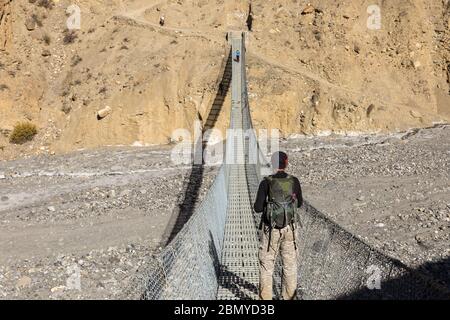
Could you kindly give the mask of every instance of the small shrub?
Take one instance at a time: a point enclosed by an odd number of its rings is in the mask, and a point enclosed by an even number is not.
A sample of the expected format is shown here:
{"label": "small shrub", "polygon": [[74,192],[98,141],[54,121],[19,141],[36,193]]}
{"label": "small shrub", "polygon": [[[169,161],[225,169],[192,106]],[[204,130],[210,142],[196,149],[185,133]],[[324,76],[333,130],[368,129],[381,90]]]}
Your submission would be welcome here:
{"label": "small shrub", "polygon": [[71,110],[72,109],[70,105],[66,104],[63,104],[61,108],[61,111],[65,113],[65,114],[69,114]]}
{"label": "small shrub", "polygon": [[38,15],[34,14],[33,13],[31,17],[32,19],[38,27],[42,27],[43,25],[42,21],[39,17]]}
{"label": "small shrub", "polygon": [[47,34],[43,35],[42,39],[46,45],[50,45],[51,41],[51,37]]}
{"label": "small shrub", "polygon": [[46,8],[47,9],[52,9],[54,7],[54,3],[53,0],[40,0],[37,2],[37,6]]}
{"label": "small shrub", "polygon": [[82,60],[82,58],[78,55],[76,55],[72,57],[72,67],[74,67],[79,64]]}
{"label": "small shrub", "polygon": [[64,35],[63,39],[63,43],[67,45],[67,44],[71,44],[74,43],[77,38],[77,35],[75,31],[74,30],[70,30],[66,29]]}
{"label": "small shrub", "polygon": [[22,144],[26,142],[31,141],[37,133],[37,129],[35,125],[31,123],[27,122],[21,122],[23,123],[18,123],[14,128],[11,134],[9,139],[10,143],[18,144]]}

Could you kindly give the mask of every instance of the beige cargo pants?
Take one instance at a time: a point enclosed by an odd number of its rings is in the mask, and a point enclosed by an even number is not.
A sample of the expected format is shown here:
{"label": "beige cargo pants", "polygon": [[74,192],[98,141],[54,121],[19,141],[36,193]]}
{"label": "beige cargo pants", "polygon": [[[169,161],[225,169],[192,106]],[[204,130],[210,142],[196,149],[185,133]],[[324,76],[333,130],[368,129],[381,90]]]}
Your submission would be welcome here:
{"label": "beige cargo pants", "polygon": [[297,285],[297,251],[294,242],[294,237],[291,226],[281,229],[272,229],[269,247],[269,228],[263,225],[263,230],[260,230],[260,245],[259,249],[260,277],[260,282],[259,295],[261,300],[271,300],[273,291],[273,275],[276,258],[279,252],[281,256],[283,268],[282,277],[282,296],[284,300],[291,300],[295,297]]}

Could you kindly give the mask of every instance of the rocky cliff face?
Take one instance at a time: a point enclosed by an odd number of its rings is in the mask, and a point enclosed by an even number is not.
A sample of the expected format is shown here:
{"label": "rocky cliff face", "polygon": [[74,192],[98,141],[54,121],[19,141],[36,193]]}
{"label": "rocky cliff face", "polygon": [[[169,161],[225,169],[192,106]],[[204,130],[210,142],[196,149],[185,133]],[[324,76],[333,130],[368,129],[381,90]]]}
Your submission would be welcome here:
{"label": "rocky cliff face", "polygon": [[[214,0],[208,1],[157,1],[81,0],[77,2],[80,9],[81,29],[67,32],[67,20],[74,14],[65,12],[72,2],[68,0],[50,1],[0,0],[0,159],[41,152],[61,152],[107,145],[162,144],[171,141],[173,131],[181,127],[192,133],[195,120],[205,121],[218,88],[217,82],[226,53],[225,33],[230,30],[245,30],[250,2]],[[429,126],[436,122],[446,122],[450,120],[449,53],[449,1],[401,0],[380,2],[381,29],[368,29],[369,7],[373,1],[327,1],[311,0],[309,5],[303,1],[283,0],[277,1],[253,0],[251,7],[253,16],[252,31],[248,37],[248,73],[251,110],[256,128],[280,129],[283,136],[306,134],[392,131]],[[37,124],[39,133],[33,142],[23,146],[9,145],[8,134],[16,122],[24,120]],[[221,131],[227,127],[230,102],[226,100],[225,107],[216,124]],[[111,107],[111,113],[103,119],[97,119],[96,112],[106,107]],[[165,16],[165,25],[160,27],[160,16]]]}
{"label": "rocky cliff face", "polygon": [[449,62],[449,40],[448,1],[401,0],[393,2],[383,1],[378,8],[381,27],[374,29],[368,27],[370,16],[368,9],[373,2],[311,1],[311,5],[284,0],[278,8],[267,2],[253,2],[254,30],[250,39],[250,81],[252,96],[251,102],[255,121],[258,126],[279,128],[287,135],[298,132],[308,133],[361,131],[367,132],[403,130],[412,127],[428,126],[435,122],[448,121],[450,114],[449,85],[446,73]]}

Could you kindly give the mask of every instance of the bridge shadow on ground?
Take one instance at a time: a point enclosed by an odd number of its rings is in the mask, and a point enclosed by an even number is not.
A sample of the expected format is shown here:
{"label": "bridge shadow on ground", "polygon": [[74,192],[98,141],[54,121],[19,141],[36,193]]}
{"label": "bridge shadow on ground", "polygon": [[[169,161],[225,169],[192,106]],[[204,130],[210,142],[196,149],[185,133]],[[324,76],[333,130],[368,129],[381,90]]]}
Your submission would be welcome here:
{"label": "bridge shadow on ground", "polygon": [[215,125],[222,110],[226,97],[228,94],[231,85],[232,75],[232,55],[230,51],[227,59],[221,81],[218,86],[218,89],[215,98],[205,122],[203,132],[204,134],[208,130],[212,129]]}
{"label": "bridge shadow on ground", "polygon": [[205,169],[203,164],[201,165],[193,165],[193,166],[185,184],[185,191],[182,195],[182,200],[177,202],[178,204],[173,213],[172,218],[169,222],[168,226],[166,230],[166,235],[168,235],[165,245],[168,245],[176,236],[180,232],[184,225],[191,217],[195,209],[196,202],[198,201],[200,189],[203,179]]}
{"label": "bridge shadow on ground", "polygon": [[[205,163],[200,164],[194,164],[189,175],[184,183],[184,193],[180,194],[177,203],[178,204],[173,213],[165,232],[165,238],[163,241],[164,245],[168,245],[176,236],[180,232],[184,225],[191,217],[195,210],[195,207],[199,197],[200,190],[204,175],[205,169]],[[203,128],[202,136],[205,136],[206,131],[214,128],[224,104],[225,99],[230,89],[232,72],[232,55],[230,50],[224,70],[221,81],[218,87],[214,101]],[[202,142],[202,150],[205,150],[206,142]]]}
{"label": "bridge shadow on ground", "polygon": [[439,261],[426,263],[411,271],[397,278],[381,281],[380,289],[376,289],[370,290],[366,287],[349,293],[340,295],[335,299],[342,300],[450,300],[450,279],[449,275],[450,265],[450,257]]}

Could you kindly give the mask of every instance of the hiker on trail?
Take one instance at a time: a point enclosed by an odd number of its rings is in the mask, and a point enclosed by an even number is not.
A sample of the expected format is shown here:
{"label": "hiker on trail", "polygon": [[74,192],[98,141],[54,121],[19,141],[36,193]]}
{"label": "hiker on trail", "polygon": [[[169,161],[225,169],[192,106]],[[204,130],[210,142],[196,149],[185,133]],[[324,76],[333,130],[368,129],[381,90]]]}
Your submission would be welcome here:
{"label": "hiker on trail", "polygon": [[162,14],[162,16],[160,16],[160,18],[159,22],[160,26],[164,26],[165,22],[165,18]]}
{"label": "hiker on trail", "polygon": [[275,174],[268,176],[260,183],[254,208],[257,213],[263,213],[259,229],[260,237],[259,257],[260,267],[260,291],[259,295],[261,300],[272,300],[272,293],[273,275],[276,258],[279,252],[281,255],[283,269],[282,276],[282,296],[284,300],[291,300],[296,296],[297,282],[297,251],[295,239],[296,217],[296,210],[301,207],[303,201],[301,188],[299,180],[295,177],[285,172],[288,162],[287,154],[283,152],[275,152],[272,157],[272,167],[274,168]]}

